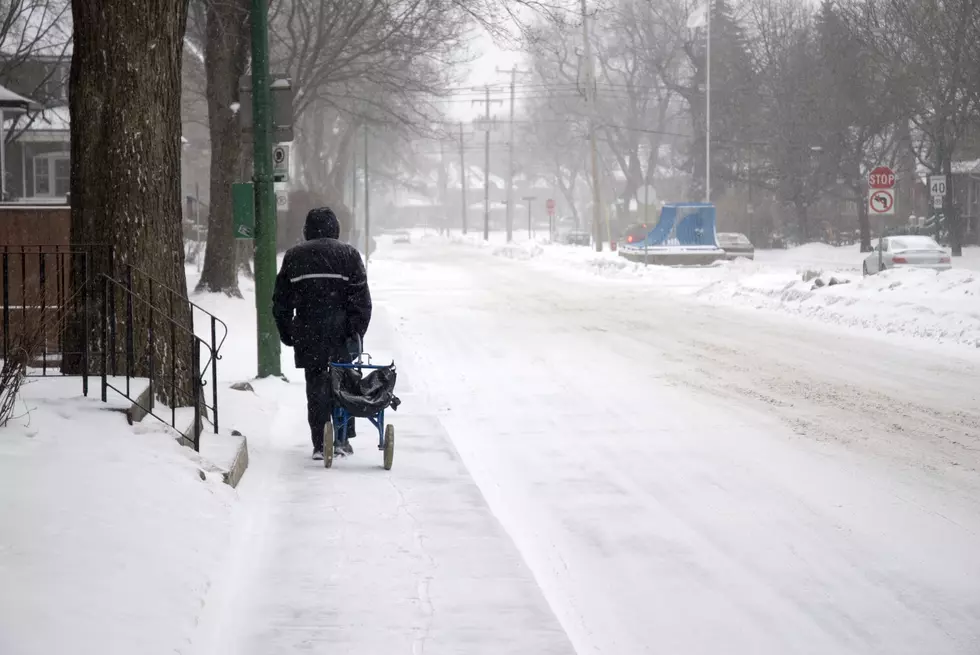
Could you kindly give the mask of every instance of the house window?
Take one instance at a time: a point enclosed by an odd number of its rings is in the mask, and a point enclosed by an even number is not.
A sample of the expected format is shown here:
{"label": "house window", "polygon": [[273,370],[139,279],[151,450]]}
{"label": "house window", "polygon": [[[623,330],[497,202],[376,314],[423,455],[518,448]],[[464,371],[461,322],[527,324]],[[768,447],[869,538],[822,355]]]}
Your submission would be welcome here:
{"label": "house window", "polygon": [[68,153],[57,152],[36,156],[33,161],[34,169],[34,195],[42,197],[66,197],[70,190],[70,165]]}
{"label": "house window", "polygon": [[61,103],[68,100],[68,85],[69,83],[68,72],[65,66],[60,65],[51,70],[44,84],[44,93],[50,103],[55,104]]}

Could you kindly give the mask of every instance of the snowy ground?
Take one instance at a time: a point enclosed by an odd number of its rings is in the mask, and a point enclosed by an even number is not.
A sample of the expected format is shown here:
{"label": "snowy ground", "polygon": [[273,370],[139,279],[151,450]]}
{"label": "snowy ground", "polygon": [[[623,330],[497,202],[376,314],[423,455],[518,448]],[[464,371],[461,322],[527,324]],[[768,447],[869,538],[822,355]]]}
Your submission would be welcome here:
{"label": "snowy ground", "polygon": [[[432,237],[406,246],[382,243],[369,271],[377,312],[366,344],[379,361],[397,361],[402,409],[390,416],[398,435],[394,470],[385,473],[367,427],[361,427],[354,457],[327,471],[309,459],[302,376],[283,354],[286,380],[252,381],[254,391],[232,391],[227,384],[251,378],[255,369],[254,300],[250,283],[243,281],[244,299],[207,296],[194,298],[229,323],[230,333],[220,370],[223,422],[249,437],[251,467],[237,490],[199,476],[195,460],[157,430],[134,434],[117,413],[75,399],[77,388],[39,400],[30,426],[0,432],[0,589],[0,640],[2,655],[80,652],[209,655],[320,653],[691,654],[971,654],[980,651],[980,425],[976,385],[980,353],[957,340],[852,328],[711,297],[699,291],[743,274],[737,265],[692,271],[636,271],[582,249],[489,246],[479,249]],[[756,276],[797,265],[757,265]]]}
{"label": "snowy ground", "polygon": [[433,404],[469,470],[523,554],[579,653],[974,653],[980,641],[980,420],[975,383],[980,357],[973,349],[882,338],[766,312],[741,311],[594,274],[572,276],[563,268],[486,256],[434,241],[383,249],[371,269],[378,300],[397,318],[402,349],[420,375],[414,379]]}
{"label": "snowy ground", "polygon": [[211,572],[227,547],[230,511],[235,493],[216,475],[201,476],[202,469],[193,452],[180,446],[161,424],[151,421],[130,428],[123,414],[129,403],[111,395],[107,405],[99,400],[98,379],[93,380],[89,399],[82,399],[80,378],[33,378],[23,388],[20,406],[23,415],[0,430],[0,653],[7,655],[47,655],[58,653],[121,655],[182,652],[195,630],[196,617],[211,582]]}
{"label": "snowy ground", "polygon": [[[243,427],[249,439],[251,466],[238,490],[242,501],[236,511],[234,543],[205,607],[192,652],[201,655],[269,655],[301,652],[385,655],[392,653],[572,655],[574,650],[517,549],[489,509],[427,400],[417,393],[418,367],[399,366],[398,393],[404,404],[387,418],[396,426],[395,467],[389,472],[382,470],[376,434],[361,421],[353,459],[337,461],[329,472],[311,459],[302,372],[291,366],[291,350],[284,349],[284,372],[289,382],[270,380],[253,383],[255,392],[243,392],[231,420]],[[205,299],[216,314],[230,317],[234,366],[244,375],[254,368],[254,316],[250,284],[244,283],[246,301],[213,297]],[[393,342],[398,324],[386,310],[383,291],[376,290],[377,309],[365,344],[378,362],[403,361]]]}

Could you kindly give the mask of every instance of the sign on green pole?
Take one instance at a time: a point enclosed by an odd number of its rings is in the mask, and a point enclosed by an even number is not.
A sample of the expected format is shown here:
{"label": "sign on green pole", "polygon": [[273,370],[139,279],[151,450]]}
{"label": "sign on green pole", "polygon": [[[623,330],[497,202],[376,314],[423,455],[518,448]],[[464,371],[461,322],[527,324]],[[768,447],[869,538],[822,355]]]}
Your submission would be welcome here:
{"label": "sign on green pole", "polygon": [[233,226],[235,239],[255,239],[255,197],[252,183],[233,183],[232,188],[233,214]]}

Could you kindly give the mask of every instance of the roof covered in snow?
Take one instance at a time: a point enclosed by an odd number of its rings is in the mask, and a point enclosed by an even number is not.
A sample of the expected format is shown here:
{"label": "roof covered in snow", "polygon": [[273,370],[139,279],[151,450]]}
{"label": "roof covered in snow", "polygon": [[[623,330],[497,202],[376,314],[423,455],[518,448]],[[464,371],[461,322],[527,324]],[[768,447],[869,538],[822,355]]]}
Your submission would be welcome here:
{"label": "roof covered in snow", "polygon": [[[26,132],[49,131],[57,131],[68,132],[70,129],[70,119],[69,108],[66,106],[47,108],[47,109],[34,113],[26,119],[30,124],[23,128]],[[22,117],[9,119],[5,123],[5,130],[14,127],[14,120],[18,121],[17,126],[20,127],[25,124],[25,119]]]}

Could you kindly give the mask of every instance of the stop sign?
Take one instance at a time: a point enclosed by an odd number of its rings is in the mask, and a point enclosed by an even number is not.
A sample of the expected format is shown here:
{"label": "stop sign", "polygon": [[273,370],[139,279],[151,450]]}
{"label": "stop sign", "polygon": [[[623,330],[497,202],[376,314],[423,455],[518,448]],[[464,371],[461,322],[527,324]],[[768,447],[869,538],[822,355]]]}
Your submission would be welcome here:
{"label": "stop sign", "polygon": [[546,208],[549,214],[554,213],[555,207],[555,202],[554,200],[549,198],[546,202]]}
{"label": "stop sign", "polygon": [[895,174],[888,166],[880,166],[873,169],[869,175],[869,187],[873,189],[890,189],[894,187],[895,183]]}

